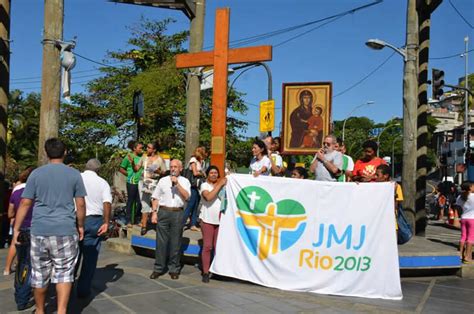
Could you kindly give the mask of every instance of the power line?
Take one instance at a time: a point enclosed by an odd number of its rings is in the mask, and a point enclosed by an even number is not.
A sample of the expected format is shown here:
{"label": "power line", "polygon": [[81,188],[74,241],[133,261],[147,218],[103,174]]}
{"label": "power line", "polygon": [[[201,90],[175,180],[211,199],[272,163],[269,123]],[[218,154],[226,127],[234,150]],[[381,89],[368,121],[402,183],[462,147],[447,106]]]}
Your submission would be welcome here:
{"label": "power line", "polygon": [[[41,88],[41,86],[37,86],[39,87],[15,87],[11,89],[26,90],[40,90]],[[90,82],[92,80],[82,80],[84,81],[72,82],[71,85],[82,84]]]}
{"label": "power line", "polygon": [[372,75],[390,60],[396,52],[394,51],[392,54],[379,65],[373,70],[368,74],[354,84],[344,90],[333,96],[333,98],[335,98],[349,91],[359,85],[368,78]]}
{"label": "power line", "polygon": [[[35,80],[33,81],[22,81],[12,82],[12,85],[19,84],[34,84],[43,82],[40,80]],[[74,79],[84,78],[98,76],[102,75],[102,73],[95,73],[97,74],[93,74],[78,76],[73,76]]]}
{"label": "power line", "polygon": [[452,7],[462,20],[472,29],[474,28],[473,25],[472,26],[468,20],[467,22],[467,20],[461,13],[454,5],[451,0],[449,0],[449,2]]}
{"label": "power line", "polygon": [[[270,38],[276,36],[296,30],[302,28],[322,22],[334,19],[348,15],[375,5],[380,4],[384,0],[375,0],[374,2],[358,7],[349,10],[330,16],[308,22],[301,24],[292,26],[285,28],[264,33],[231,41],[230,42],[230,47],[237,47],[260,41],[264,39]],[[212,46],[204,47],[204,50],[208,49],[213,48]]]}
{"label": "power line", "polygon": [[[429,58],[431,60],[436,60],[447,59],[457,57],[459,57],[465,53],[466,52],[461,52],[463,53],[460,53],[448,56],[441,57],[437,57]],[[474,51],[474,49],[473,49],[466,51],[469,52]]]}
{"label": "power line", "polygon": [[[14,78],[10,79],[10,81],[27,80],[37,79],[41,78],[41,75],[37,76],[27,77],[18,78]],[[88,69],[90,70],[74,71],[74,73],[81,73],[95,71],[99,71],[99,69]]]}
{"label": "power line", "polygon": [[74,52],[74,55],[79,57],[90,62],[107,67],[118,68],[120,68],[115,66],[114,66],[110,64],[106,64],[98,61],[96,61],[87,57],[81,55],[76,52]]}
{"label": "power line", "polygon": [[342,14],[341,16],[334,18],[322,24],[310,29],[310,30],[304,32],[292,37],[277,44],[272,46],[275,48],[285,44],[293,40],[303,36],[309,33],[326,25],[336,21],[344,16]]}

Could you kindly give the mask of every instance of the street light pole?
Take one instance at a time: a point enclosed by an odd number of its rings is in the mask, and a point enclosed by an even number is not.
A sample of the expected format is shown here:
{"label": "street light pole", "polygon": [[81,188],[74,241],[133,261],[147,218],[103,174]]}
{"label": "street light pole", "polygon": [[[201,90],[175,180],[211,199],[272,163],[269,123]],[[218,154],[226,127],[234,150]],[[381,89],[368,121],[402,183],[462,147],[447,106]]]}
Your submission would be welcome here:
{"label": "street light pole", "polygon": [[470,142],[469,121],[470,117],[469,110],[469,94],[468,71],[468,48],[469,38],[467,35],[464,39],[465,45],[465,51],[463,55],[465,62],[465,85],[464,83],[465,91],[465,125],[464,130],[465,146],[465,163],[467,171],[467,180],[471,180],[474,174],[473,172],[473,168],[470,164],[470,160],[466,157],[470,155]]}
{"label": "street light pole", "polygon": [[403,90],[403,155],[402,178],[402,184],[404,191],[404,209],[411,213],[407,215],[411,222],[413,227],[415,226],[416,216],[415,218],[416,184],[416,179],[417,169],[416,165],[417,157],[417,144],[416,140],[417,130],[417,99],[418,93],[417,70],[417,60],[418,26],[416,6],[416,0],[409,0],[407,11],[406,58],[404,67]]}
{"label": "street light pole", "polygon": [[417,121],[418,105],[417,101],[418,93],[417,65],[418,55],[418,18],[416,4],[417,0],[409,0],[407,8],[407,19],[406,44],[404,48],[397,48],[380,40],[370,40],[366,42],[366,45],[374,49],[381,49],[385,47],[389,47],[404,57],[403,95],[403,156],[402,179],[402,184],[404,191],[404,208],[412,226],[415,226],[415,214],[417,162],[417,143],[416,139],[417,131]]}
{"label": "street light pole", "polygon": [[389,125],[382,129],[382,131],[378,134],[377,139],[377,157],[379,157],[380,145],[380,138],[384,131],[385,131],[390,128],[394,126],[400,126],[400,124],[398,123],[393,124]]}
{"label": "street light pole", "polygon": [[343,123],[342,136],[342,140],[344,143],[345,139],[345,127],[347,120],[348,120],[352,117],[351,115],[358,109],[364,106],[368,106],[369,105],[374,104],[374,101],[368,101],[365,103],[361,104],[357,106],[349,113],[347,117],[344,121]]}

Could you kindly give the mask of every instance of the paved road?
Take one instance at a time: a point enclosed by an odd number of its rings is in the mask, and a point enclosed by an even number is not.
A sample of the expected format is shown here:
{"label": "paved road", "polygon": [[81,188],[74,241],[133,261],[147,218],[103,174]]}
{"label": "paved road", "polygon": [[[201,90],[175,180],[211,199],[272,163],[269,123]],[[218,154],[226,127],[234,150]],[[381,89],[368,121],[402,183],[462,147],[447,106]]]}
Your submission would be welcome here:
{"label": "paved road", "polygon": [[[472,298],[474,291],[474,280],[454,277],[420,278],[402,278],[402,285],[404,297],[402,301],[387,301],[383,300],[319,295],[308,293],[287,292],[237,281],[225,281],[211,280],[210,284],[201,283],[199,270],[192,266],[186,265],[179,280],[173,281],[167,275],[157,280],[148,279],[153,263],[151,258],[121,254],[105,249],[101,253],[98,269],[93,285],[94,295],[92,299],[80,301],[73,298],[70,304],[70,313],[196,313],[286,313],[308,312],[327,313],[380,312],[457,313],[474,313],[474,305]],[[0,280],[0,313],[16,312],[13,297],[13,276],[2,276]],[[3,248],[0,252],[0,266],[3,270],[6,252]]]}

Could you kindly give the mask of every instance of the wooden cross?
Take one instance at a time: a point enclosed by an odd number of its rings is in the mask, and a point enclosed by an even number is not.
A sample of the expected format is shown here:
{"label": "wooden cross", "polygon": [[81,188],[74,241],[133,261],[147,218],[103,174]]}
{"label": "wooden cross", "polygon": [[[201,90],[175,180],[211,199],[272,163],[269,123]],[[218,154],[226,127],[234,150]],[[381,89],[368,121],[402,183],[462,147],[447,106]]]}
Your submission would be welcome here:
{"label": "wooden cross", "polygon": [[209,51],[196,53],[180,54],[176,56],[176,64],[177,68],[186,68],[214,66],[213,79],[212,114],[211,147],[211,164],[219,168],[222,177],[224,173],[226,133],[226,128],[228,69],[228,64],[245,63],[267,61],[272,59],[272,46],[261,46],[233,49],[229,49],[229,24],[230,8],[223,8],[216,11],[215,32],[215,44],[214,51]]}

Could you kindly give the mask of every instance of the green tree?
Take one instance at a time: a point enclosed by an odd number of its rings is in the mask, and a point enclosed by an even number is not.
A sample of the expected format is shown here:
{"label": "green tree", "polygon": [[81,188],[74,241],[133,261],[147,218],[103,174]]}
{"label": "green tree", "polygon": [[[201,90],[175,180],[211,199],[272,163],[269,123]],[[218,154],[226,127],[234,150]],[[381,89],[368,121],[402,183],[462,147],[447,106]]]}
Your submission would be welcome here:
{"label": "green tree", "polygon": [[[354,159],[358,159],[362,153],[362,143],[368,139],[374,137],[374,129],[377,127],[374,121],[366,117],[351,117],[347,121],[345,127],[345,142],[348,155],[352,156]],[[344,120],[340,120],[338,121],[334,121],[334,134],[338,137],[342,137],[342,131]]]}
{"label": "green tree", "polygon": [[13,90],[10,94],[8,109],[8,126],[7,147],[8,155],[17,163],[19,168],[23,169],[31,165],[35,165],[37,160],[39,125],[40,103],[40,93],[30,93],[25,97],[21,91],[17,90]]}
{"label": "green tree", "polygon": [[[96,147],[100,147],[99,156],[103,158],[110,156],[111,151],[119,147],[124,147],[127,140],[134,138],[136,129],[132,109],[133,94],[137,91],[141,91],[144,97],[144,116],[141,122],[141,141],[158,141],[162,149],[171,153],[173,157],[182,158],[184,151],[186,92],[185,71],[176,69],[174,58],[176,54],[185,52],[184,45],[188,37],[188,32],[180,32],[173,34],[166,34],[169,24],[175,22],[170,19],[154,21],[144,19],[131,29],[132,33],[128,43],[132,48],[126,51],[109,52],[109,58],[124,62],[127,66],[101,68],[104,76],[89,82],[86,93],[75,95],[72,99],[72,104],[63,106],[61,112],[62,121],[61,134],[71,144],[75,145],[76,154],[82,162],[95,153]],[[211,91],[202,92],[201,107],[201,130],[200,141],[209,148],[211,123]],[[231,147],[240,140],[239,135],[246,128],[246,123],[229,117],[227,121],[227,146]],[[245,113],[247,108],[236,91],[231,91],[228,98],[229,111],[234,112]]]}

